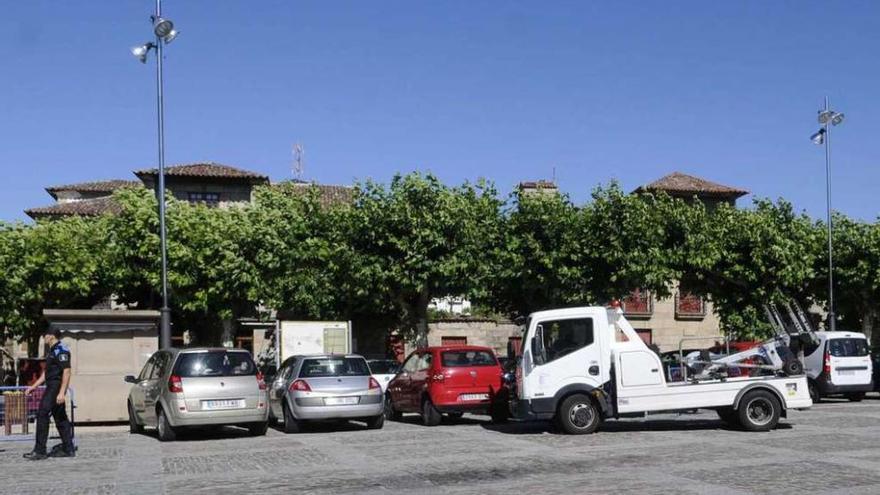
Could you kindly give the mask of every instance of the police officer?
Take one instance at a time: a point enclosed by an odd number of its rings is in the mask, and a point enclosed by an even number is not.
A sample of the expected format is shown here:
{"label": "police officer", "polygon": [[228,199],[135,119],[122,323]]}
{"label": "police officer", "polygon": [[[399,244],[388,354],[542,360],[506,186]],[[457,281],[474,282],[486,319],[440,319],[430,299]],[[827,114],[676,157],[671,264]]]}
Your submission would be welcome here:
{"label": "police officer", "polygon": [[[45,369],[39,379],[32,385],[26,389],[25,394],[29,394],[42,384],[46,385],[38,412],[36,426],[36,441],[33,451],[23,456],[32,460],[43,460],[50,456],[55,457],[75,457],[75,450],[72,439],[72,427],[66,413],[65,404],[65,397],[70,380],[71,371],[70,366],[71,355],[69,350],[63,345],[60,339],[60,332],[56,329],[49,329],[44,334],[44,341],[49,347],[49,351],[46,356],[46,364]],[[49,430],[49,416],[53,416],[56,426],[62,440],[61,448],[47,455],[46,447]]]}

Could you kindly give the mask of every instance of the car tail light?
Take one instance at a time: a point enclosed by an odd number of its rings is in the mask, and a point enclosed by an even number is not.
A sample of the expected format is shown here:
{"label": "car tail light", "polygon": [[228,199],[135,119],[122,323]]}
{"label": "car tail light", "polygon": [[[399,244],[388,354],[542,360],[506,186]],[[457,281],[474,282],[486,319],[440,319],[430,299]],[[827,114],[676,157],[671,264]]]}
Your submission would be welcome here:
{"label": "car tail light", "polygon": [[301,391],[310,392],[311,388],[306,381],[297,379],[291,384],[289,388],[290,391]]}
{"label": "car tail light", "polygon": [[369,379],[369,389],[380,389],[381,391],[381,386],[378,381],[375,378],[371,377]]}
{"label": "car tail light", "polygon": [[831,368],[831,358],[830,354],[827,350],[824,354],[824,361],[823,372],[828,375],[830,375],[832,371]]}
{"label": "car tail light", "polygon": [[256,377],[257,382],[260,390],[265,390],[267,389],[267,385],[264,379],[264,374],[263,376],[262,372],[257,372]]}
{"label": "car tail light", "polygon": [[168,382],[168,389],[170,393],[183,393],[182,381],[180,377],[176,375],[171,375]]}

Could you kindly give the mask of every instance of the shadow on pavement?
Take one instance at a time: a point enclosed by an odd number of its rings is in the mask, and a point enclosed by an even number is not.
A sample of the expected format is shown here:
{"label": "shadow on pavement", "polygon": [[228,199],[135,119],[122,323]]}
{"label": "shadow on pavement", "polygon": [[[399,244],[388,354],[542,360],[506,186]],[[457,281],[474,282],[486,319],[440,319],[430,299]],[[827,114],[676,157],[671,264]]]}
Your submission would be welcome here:
{"label": "shadow on pavement", "polygon": [[[706,430],[729,431],[744,431],[718,420],[704,419],[682,420],[670,420],[658,419],[656,420],[623,421],[615,420],[607,420],[599,428],[598,433],[658,431],[689,431]],[[481,423],[483,428],[505,434],[518,435],[530,435],[550,433],[564,435],[551,421],[535,421],[533,422],[511,422],[504,424]],[[792,425],[781,421],[776,428],[782,430],[791,429]]]}

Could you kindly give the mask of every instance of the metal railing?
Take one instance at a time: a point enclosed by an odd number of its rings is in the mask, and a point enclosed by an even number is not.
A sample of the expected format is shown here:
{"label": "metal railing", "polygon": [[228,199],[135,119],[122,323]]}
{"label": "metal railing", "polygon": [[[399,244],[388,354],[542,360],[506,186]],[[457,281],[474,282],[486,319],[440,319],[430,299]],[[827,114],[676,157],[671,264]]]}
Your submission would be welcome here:
{"label": "metal railing", "polygon": [[[45,387],[39,387],[26,396],[23,392],[29,387],[19,386],[8,386],[0,388],[0,441],[33,439],[36,429],[36,420],[41,401],[45,392]],[[75,421],[75,396],[73,388],[68,387],[65,406],[71,423]]]}

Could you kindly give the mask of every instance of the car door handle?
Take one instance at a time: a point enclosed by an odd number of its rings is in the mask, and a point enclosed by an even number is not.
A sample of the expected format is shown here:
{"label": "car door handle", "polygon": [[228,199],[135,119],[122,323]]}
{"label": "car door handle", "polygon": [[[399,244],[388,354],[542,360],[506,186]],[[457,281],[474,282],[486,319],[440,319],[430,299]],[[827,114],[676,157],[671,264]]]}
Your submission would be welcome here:
{"label": "car door handle", "polygon": [[650,372],[655,373],[659,372],[659,369],[655,368],[650,370],[652,371]]}

